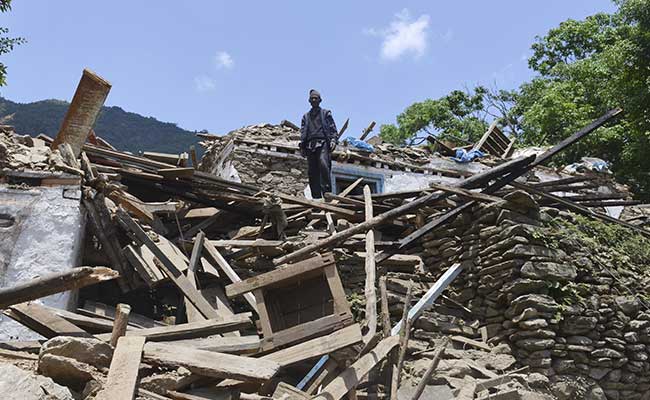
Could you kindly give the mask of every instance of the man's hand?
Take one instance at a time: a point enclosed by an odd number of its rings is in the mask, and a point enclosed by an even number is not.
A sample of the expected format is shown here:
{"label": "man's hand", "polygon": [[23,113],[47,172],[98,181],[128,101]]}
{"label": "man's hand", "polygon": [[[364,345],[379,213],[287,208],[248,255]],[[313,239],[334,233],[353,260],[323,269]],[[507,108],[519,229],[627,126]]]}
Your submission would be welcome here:
{"label": "man's hand", "polygon": [[329,146],[330,152],[333,152],[337,146],[338,145],[338,141],[336,139],[332,138],[331,140],[330,138]]}

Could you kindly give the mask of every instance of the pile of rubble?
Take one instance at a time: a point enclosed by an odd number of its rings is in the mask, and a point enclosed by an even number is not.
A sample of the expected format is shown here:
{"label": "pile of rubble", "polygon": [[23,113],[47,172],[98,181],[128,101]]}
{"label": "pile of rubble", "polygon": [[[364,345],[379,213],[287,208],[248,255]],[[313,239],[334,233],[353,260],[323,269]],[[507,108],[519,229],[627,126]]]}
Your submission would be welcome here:
{"label": "pile of rubble", "polygon": [[[600,211],[629,200],[627,194],[587,192],[596,180],[582,176],[549,180],[545,162],[616,115],[615,110],[559,144],[538,155],[508,159],[512,147],[489,131],[480,143],[501,154],[490,163],[450,170],[428,156],[424,148],[404,152],[379,143],[377,153],[364,154],[342,145],[334,159],[392,171],[429,175],[424,189],[373,194],[361,176],[319,203],[302,196],[304,162],[297,153],[297,129],[288,123],[247,127],[220,138],[205,137],[208,150],[199,168],[196,156],[145,153],[140,156],[118,151],[99,139],[86,144],[88,126],[76,133],[65,129],[54,139],[17,137],[5,129],[1,136],[1,184],[31,192],[48,179],[34,170],[65,170],[65,187],[75,186],[80,198],[70,197],[87,214],[80,265],[30,279],[5,282],[0,290],[0,308],[6,316],[33,332],[33,337],[12,337],[0,342],[0,387],[10,399],[340,399],[345,398],[440,399],[644,399],[650,387],[650,314],[644,300],[649,275],[642,249],[635,260],[623,253],[645,248],[650,231]],[[622,248],[604,249],[580,229],[586,217],[597,222]],[[0,196],[0,232],[17,234],[22,216],[7,216]],[[47,299],[73,290],[69,308],[53,306]],[[92,115],[75,115],[93,108],[73,106],[66,120],[83,119],[92,126]],[[31,242],[32,252],[44,247],[47,235]],[[284,158],[280,176],[267,165]],[[108,83],[85,72],[84,78],[104,87]],[[578,197],[557,196],[558,192],[574,190]],[[232,156],[233,150],[251,157]]]}

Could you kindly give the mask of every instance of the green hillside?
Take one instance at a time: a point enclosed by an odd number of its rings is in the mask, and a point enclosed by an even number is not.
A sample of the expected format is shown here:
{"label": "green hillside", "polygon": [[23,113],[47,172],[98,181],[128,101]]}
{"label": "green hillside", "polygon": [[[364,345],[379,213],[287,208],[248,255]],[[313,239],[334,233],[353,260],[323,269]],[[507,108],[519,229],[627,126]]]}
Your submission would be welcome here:
{"label": "green hillside", "polygon": [[[150,151],[176,153],[188,151],[189,146],[198,142],[195,132],[185,130],[172,123],[162,122],[152,117],[145,117],[138,114],[125,111],[119,107],[103,107],[94,129],[97,135],[102,137],[118,149],[136,153],[140,151]],[[10,101],[0,97],[0,120],[2,124],[13,125],[18,133],[36,136],[41,133],[54,137],[57,133],[68,107],[69,103],[61,100],[46,100],[23,104]]]}

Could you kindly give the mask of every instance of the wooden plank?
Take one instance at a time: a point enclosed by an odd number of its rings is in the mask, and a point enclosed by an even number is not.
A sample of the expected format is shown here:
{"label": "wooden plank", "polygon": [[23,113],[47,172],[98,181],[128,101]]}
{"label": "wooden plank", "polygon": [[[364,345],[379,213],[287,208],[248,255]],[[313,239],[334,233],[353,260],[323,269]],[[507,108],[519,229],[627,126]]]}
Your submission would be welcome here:
{"label": "wooden plank", "polygon": [[468,199],[489,203],[499,201],[503,199],[493,196],[478,192],[474,192],[469,190],[435,183],[430,183],[429,186],[433,189],[440,190],[446,192],[455,194]]}
{"label": "wooden plank", "polygon": [[340,400],[352,389],[358,385],[361,379],[383,360],[394,347],[398,345],[399,337],[391,337],[384,339],[371,351],[355,362],[325,387],[321,393],[312,398],[320,400]]}
{"label": "wooden plank", "polygon": [[344,133],[347,129],[349,125],[349,118],[347,118],[342,127],[338,133],[337,138],[337,140],[341,138]]}
{"label": "wooden plank", "polygon": [[145,337],[134,336],[132,337],[120,337],[117,343],[110,366],[108,376],[103,388],[97,396],[97,400],[107,400],[122,399],[129,400],[134,398],[138,379],[139,368],[143,350],[145,343]]}
{"label": "wooden plank", "polygon": [[[371,338],[376,334],[377,328],[377,307],[376,284],[376,270],[375,253],[374,230],[370,229],[366,234],[366,246],[365,269],[366,277],[365,282],[364,293],[366,301],[366,323],[368,330],[364,336],[364,342],[368,343]],[[373,204],[371,196],[371,192],[369,186],[365,185],[363,190],[365,203],[365,218],[368,222],[373,216]]]}
{"label": "wooden plank", "polygon": [[352,317],[347,313],[339,313],[326,316],[313,321],[305,322],[290,328],[281,331],[275,332],[270,336],[266,335],[263,341],[263,349],[267,348],[284,346],[325,334],[342,328],[353,323]]}
{"label": "wooden plank", "polygon": [[325,202],[319,202],[289,195],[281,193],[277,193],[278,197],[279,197],[284,201],[294,204],[298,204],[330,212],[336,215],[346,219],[354,219],[356,216],[356,212],[348,210],[343,208],[337,207]]}
{"label": "wooden plank", "polygon": [[[220,253],[207,239],[204,243],[204,248],[221,269],[228,277],[233,283],[241,282],[241,279],[230,266]],[[245,293],[243,296],[248,303],[255,312],[258,312],[257,301],[254,295],[250,293]]]}
{"label": "wooden plank", "polygon": [[21,303],[54,294],[83,287],[118,278],[119,274],[111,269],[106,267],[78,267],[67,271],[49,274],[16,285],[11,287],[0,289],[0,309],[4,309],[11,305]]}
{"label": "wooden plank", "polygon": [[592,210],[572,202],[564,199],[560,196],[556,196],[520,183],[512,182],[511,185],[517,188],[528,192],[554,201],[580,214],[607,222],[623,226],[646,237],[650,237],[650,232],[644,229],[629,223]]}
{"label": "wooden plank", "polygon": [[116,346],[119,338],[125,335],[127,328],[129,315],[131,310],[130,306],[126,304],[118,304],[116,307],[116,316],[110,338],[109,343],[114,347]]}
{"label": "wooden plank", "polygon": [[461,343],[461,344],[470,346],[478,349],[490,352],[492,348],[488,345],[485,343],[470,339],[462,336],[455,335],[450,337],[451,340],[455,342]]}
{"label": "wooden plank", "polygon": [[300,262],[282,267],[272,271],[249,278],[243,281],[236,282],[225,287],[226,293],[228,297],[232,297],[253,291],[253,290],[266,287],[297,278],[307,273],[318,270],[333,264],[335,261],[333,254],[327,254],[323,256],[320,255]]}
{"label": "wooden plank", "polygon": [[[455,263],[446,271],[415,305],[410,309],[408,316],[409,321],[413,321],[419,317],[426,309],[430,307],[446,288],[462,270],[462,267],[460,263]],[[402,325],[401,321],[393,327],[391,331],[391,335],[397,335],[400,331]]]}
{"label": "wooden plank", "polygon": [[[196,289],[198,289],[195,273],[201,256],[201,252],[203,248],[203,242],[205,238],[205,234],[201,231],[195,237],[189,264],[188,263],[187,277],[191,285]],[[185,298],[185,309],[188,322],[194,322],[207,319]]]}
{"label": "wooden plank", "polygon": [[10,359],[27,360],[37,361],[39,359],[39,355],[21,351],[9,350],[0,348],[0,358]]}
{"label": "wooden plank", "polygon": [[[134,330],[130,330],[126,332],[126,336],[143,336],[149,341],[166,341],[195,338],[238,330],[252,325],[251,319],[251,313],[242,313],[228,319],[215,319],[175,325]],[[111,336],[106,334],[96,335],[96,337],[103,340],[107,340]]]}
{"label": "wooden plank", "polygon": [[215,378],[227,378],[245,381],[252,381],[263,382],[273,377],[280,368],[280,364],[269,360],[258,359],[252,363],[250,358],[227,354],[157,343],[147,343],[144,347],[144,360],[153,364],[177,367],[181,366],[198,375]]}
{"label": "wooden plank", "polygon": [[[278,258],[273,261],[275,265],[284,264],[304,257],[313,252],[332,247],[336,244],[358,233],[363,233],[380,225],[434,202],[448,197],[449,193],[431,193],[392,209],[372,218],[373,219],[355,225],[310,245],[305,246],[294,252]],[[532,162],[535,156],[530,156],[506,162],[500,165],[475,175],[458,183],[457,186],[464,188],[473,188],[494,178],[499,177],[508,171],[519,168]]]}
{"label": "wooden plank", "polygon": [[411,399],[412,400],[418,400],[424,391],[428,383],[430,378],[437,367],[445,351],[445,349],[449,342],[449,338],[445,338],[439,346],[435,353],[433,358],[429,366],[421,378]]}
{"label": "wooden plank", "polygon": [[507,374],[503,375],[497,377],[478,381],[476,385],[476,389],[478,392],[492,388],[508,382],[514,378],[516,374],[520,374],[528,371],[529,367],[527,366],[512,371]]}
{"label": "wooden plank", "polygon": [[[92,317],[103,318],[112,321],[115,319],[115,308],[112,306],[108,306],[104,304],[90,300],[86,300],[82,308],[78,308],[77,311],[80,314]],[[129,325],[138,328],[145,328],[159,326],[165,326],[169,324],[157,321],[139,314],[131,312],[129,318]]]}
{"label": "wooden plank", "polygon": [[18,317],[17,321],[45,337],[50,338],[57,336],[93,337],[92,335],[82,329],[60,317],[49,310],[36,303],[24,303],[11,306],[5,313],[12,318],[17,315]]}
{"label": "wooden plank", "polygon": [[346,347],[360,343],[362,339],[360,327],[358,324],[354,324],[338,330],[328,335],[305,341],[301,343],[288,348],[277,351],[261,357],[261,359],[270,360],[277,362],[284,367],[327,354]]}
{"label": "wooden plank", "polygon": [[275,400],[308,400],[312,397],[310,395],[284,382],[281,382],[277,385],[272,397]]}
{"label": "wooden plank", "polygon": [[281,247],[284,243],[283,241],[273,240],[256,239],[254,240],[211,240],[209,241],[212,246],[219,248],[229,247],[240,248],[276,248]]}
{"label": "wooden plank", "polygon": [[131,245],[129,245],[124,248],[123,253],[126,258],[146,284],[150,287],[153,287],[157,284],[167,279],[157,267],[146,262],[139,252]]}
{"label": "wooden plank", "polygon": [[403,315],[401,321],[401,328],[399,334],[399,339],[400,337],[398,355],[396,364],[392,370],[391,390],[390,394],[391,400],[397,400],[397,394],[401,379],[401,373],[406,355],[412,322],[408,319],[408,315],[411,303],[413,284],[412,280],[409,284],[406,295],[403,308]]}
{"label": "wooden plank", "polygon": [[359,139],[363,141],[372,131],[377,122],[373,121],[363,130],[362,134]]}
{"label": "wooden plank", "polygon": [[194,174],[195,169],[192,167],[185,167],[183,168],[169,168],[157,169],[157,173],[162,176],[166,179],[187,178],[191,178]]}
{"label": "wooden plank", "polygon": [[109,193],[108,197],[112,200],[117,204],[120,205],[132,214],[141,221],[148,224],[152,224],[154,220],[154,215],[148,210],[142,206],[141,202],[137,201],[133,196],[127,193],[124,193],[118,190],[115,190]]}
{"label": "wooden plank", "polygon": [[190,228],[183,233],[183,237],[191,238],[201,230],[206,230],[215,223],[217,222],[220,217],[224,215],[224,210],[220,210],[214,214],[198,224]]}
{"label": "wooden plank", "polygon": [[188,211],[183,217],[184,219],[203,218],[208,218],[214,215],[220,211],[216,208],[212,207],[205,207],[203,208],[194,208]]}
{"label": "wooden plank", "polygon": [[255,335],[248,335],[250,336],[230,337],[213,336],[209,337],[202,337],[194,339],[184,339],[172,341],[163,341],[162,343],[180,346],[185,346],[201,350],[211,351],[224,353],[241,354],[253,354],[259,352],[261,345],[261,341],[259,337]]}
{"label": "wooden plank", "polygon": [[193,286],[190,283],[188,279],[184,276],[176,265],[158,247],[132,218],[123,209],[118,209],[116,214],[119,221],[123,224],[125,228],[133,233],[139,241],[143,243],[158,259],[163,270],[172,281],[199,312],[207,318],[212,319],[220,318],[218,314]]}
{"label": "wooden plank", "polygon": [[91,333],[104,333],[111,332],[113,328],[113,321],[104,318],[92,317],[71,312],[64,310],[46,306],[41,306],[56,314],[77,326]]}

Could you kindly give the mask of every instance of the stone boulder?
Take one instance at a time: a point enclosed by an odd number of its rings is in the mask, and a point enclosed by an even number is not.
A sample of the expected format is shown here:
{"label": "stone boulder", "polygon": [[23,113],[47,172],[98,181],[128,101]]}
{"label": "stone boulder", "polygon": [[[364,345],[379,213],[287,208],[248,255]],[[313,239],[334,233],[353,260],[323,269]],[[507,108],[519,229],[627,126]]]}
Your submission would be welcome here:
{"label": "stone boulder", "polygon": [[68,357],[46,354],[39,358],[38,372],[43,375],[53,379],[57,383],[71,388],[77,392],[81,392],[89,381],[93,380],[104,381],[104,376],[90,365]]}
{"label": "stone boulder", "polygon": [[565,282],[574,280],[577,275],[577,271],[575,267],[569,264],[560,264],[552,262],[533,262],[529,261],[524,264],[521,270],[521,275],[527,278],[544,280]]}
{"label": "stone boulder", "polygon": [[0,364],[0,391],[4,400],[75,400],[69,389],[54,383],[52,379],[42,376],[36,375],[10,364]]}
{"label": "stone boulder", "polygon": [[50,355],[66,357],[88,364],[96,368],[109,368],[113,353],[113,350],[109,344],[98,339],[90,338],[60,336],[51,339],[44,343],[40,350],[40,359],[45,355]]}

